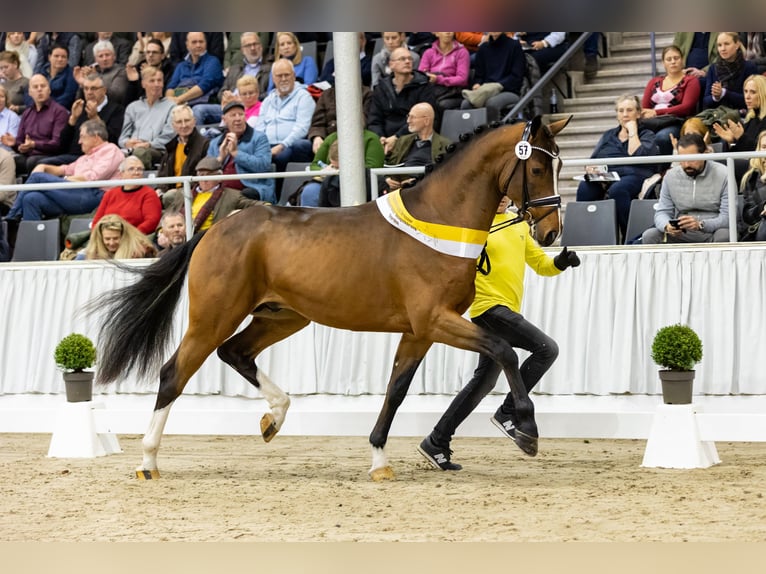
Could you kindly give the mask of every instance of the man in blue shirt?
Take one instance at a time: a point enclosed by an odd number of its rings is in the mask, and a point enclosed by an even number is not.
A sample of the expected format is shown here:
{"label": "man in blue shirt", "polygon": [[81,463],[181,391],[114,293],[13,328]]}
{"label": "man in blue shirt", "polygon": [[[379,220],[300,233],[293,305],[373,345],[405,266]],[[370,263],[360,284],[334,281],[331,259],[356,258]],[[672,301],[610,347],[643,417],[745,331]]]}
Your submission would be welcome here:
{"label": "man in blue shirt", "polygon": [[208,53],[204,32],[188,32],[186,42],[188,54],[176,67],[167,87],[166,96],[177,104],[185,103],[191,106],[194,112],[198,125],[202,125],[206,122],[204,117],[198,117],[194,105],[208,103],[211,97],[215,95],[223,83],[223,74],[220,61],[214,56]]}

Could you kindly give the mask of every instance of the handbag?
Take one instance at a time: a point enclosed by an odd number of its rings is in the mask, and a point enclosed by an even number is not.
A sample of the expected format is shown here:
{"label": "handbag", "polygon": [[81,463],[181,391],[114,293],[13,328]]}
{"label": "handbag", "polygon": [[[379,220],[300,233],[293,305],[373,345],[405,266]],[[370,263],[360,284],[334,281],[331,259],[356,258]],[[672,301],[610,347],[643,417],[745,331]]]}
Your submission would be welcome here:
{"label": "handbag", "polygon": [[640,121],[641,126],[655,133],[663,129],[670,127],[681,127],[684,121],[684,119],[671,114],[666,114],[664,115],[660,115],[650,118],[645,118]]}

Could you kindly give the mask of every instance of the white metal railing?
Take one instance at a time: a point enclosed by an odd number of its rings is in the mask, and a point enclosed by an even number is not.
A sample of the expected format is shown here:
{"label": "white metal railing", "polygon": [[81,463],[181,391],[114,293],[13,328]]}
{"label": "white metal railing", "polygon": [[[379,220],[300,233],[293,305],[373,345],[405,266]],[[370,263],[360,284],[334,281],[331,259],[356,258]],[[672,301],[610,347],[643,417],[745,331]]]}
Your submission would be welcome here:
{"label": "white metal railing", "polygon": [[[340,174],[339,170],[326,169],[318,171],[275,172],[222,175],[163,177],[149,177],[138,179],[121,179],[75,182],[63,181],[59,183],[40,183],[16,185],[0,185],[0,191],[19,190],[68,189],[90,187],[109,188],[124,185],[147,185],[152,186],[182,184],[186,220],[191,222],[191,206],[192,202],[191,189],[192,184],[201,180],[227,181],[233,180],[282,179],[322,175],[326,176]],[[737,211],[738,183],[735,178],[734,161],[738,159],[748,160],[754,157],[766,158],[766,152],[733,152],[614,158],[578,158],[561,160],[564,167],[583,167],[596,164],[620,165],[657,164],[685,161],[726,161],[728,172],[729,229],[730,242],[737,242],[737,226],[736,215]],[[370,168],[369,173],[372,199],[378,198],[378,176],[410,174],[415,175],[425,173],[425,167],[398,167]],[[187,236],[191,238],[192,226],[187,225]]]}

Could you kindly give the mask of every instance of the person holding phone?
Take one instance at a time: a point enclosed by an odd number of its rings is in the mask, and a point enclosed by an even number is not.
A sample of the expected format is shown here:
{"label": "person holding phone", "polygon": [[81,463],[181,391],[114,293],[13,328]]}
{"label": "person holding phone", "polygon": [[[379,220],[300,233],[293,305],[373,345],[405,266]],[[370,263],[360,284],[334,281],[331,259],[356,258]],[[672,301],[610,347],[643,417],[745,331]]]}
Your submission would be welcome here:
{"label": "person holding phone", "polygon": [[[642,233],[642,244],[725,242],[729,240],[729,222],[726,166],[712,161],[695,160],[680,162],[668,171],[663,179],[659,199],[654,218],[654,226]],[[678,140],[678,155],[702,154],[707,152],[707,145],[698,133],[687,133]]]}

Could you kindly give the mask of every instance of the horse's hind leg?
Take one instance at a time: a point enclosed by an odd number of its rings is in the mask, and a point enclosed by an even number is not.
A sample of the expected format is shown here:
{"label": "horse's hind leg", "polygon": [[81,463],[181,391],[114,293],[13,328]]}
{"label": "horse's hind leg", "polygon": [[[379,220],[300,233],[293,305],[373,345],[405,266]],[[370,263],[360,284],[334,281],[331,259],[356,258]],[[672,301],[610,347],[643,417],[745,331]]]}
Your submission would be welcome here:
{"label": "horse's hind leg", "polygon": [[369,474],[373,480],[378,481],[394,478],[394,473],[388,462],[385,452],[385,447],[392,422],[397,410],[405,398],[413,377],[424,356],[432,344],[430,340],[419,339],[409,334],[404,334],[401,339],[396,352],[393,369],[389,381],[383,406],[369,439],[372,449],[372,464]]}
{"label": "horse's hind leg", "polygon": [[264,311],[254,316],[250,324],[242,331],[229,339],[218,348],[218,356],[237,371],[249,382],[261,391],[272,411],[263,415],[260,426],[263,438],[267,443],[275,436],[283,424],[290,401],[286,393],[271,381],[262,369],[258,369],[255,359],[262,350],[298,331],[310,323],[306,318],[288,309],[281,309],[277,311]]}
{"label": "horse's hind leg", "polygon": [[142,464],[136,470],[137,477],[145,479],[158,478],[157,455],[165,425],[172,405],[181,393],[189,379],[200,367],[206,358],[210,355],[217,345],[216,341],[208,342],[212,339],[204,334],[204,329],[190,327],[176,352],[162,367],[160,371],[160,385],[154,409],[149,426],[142,440],[143,456]]}

